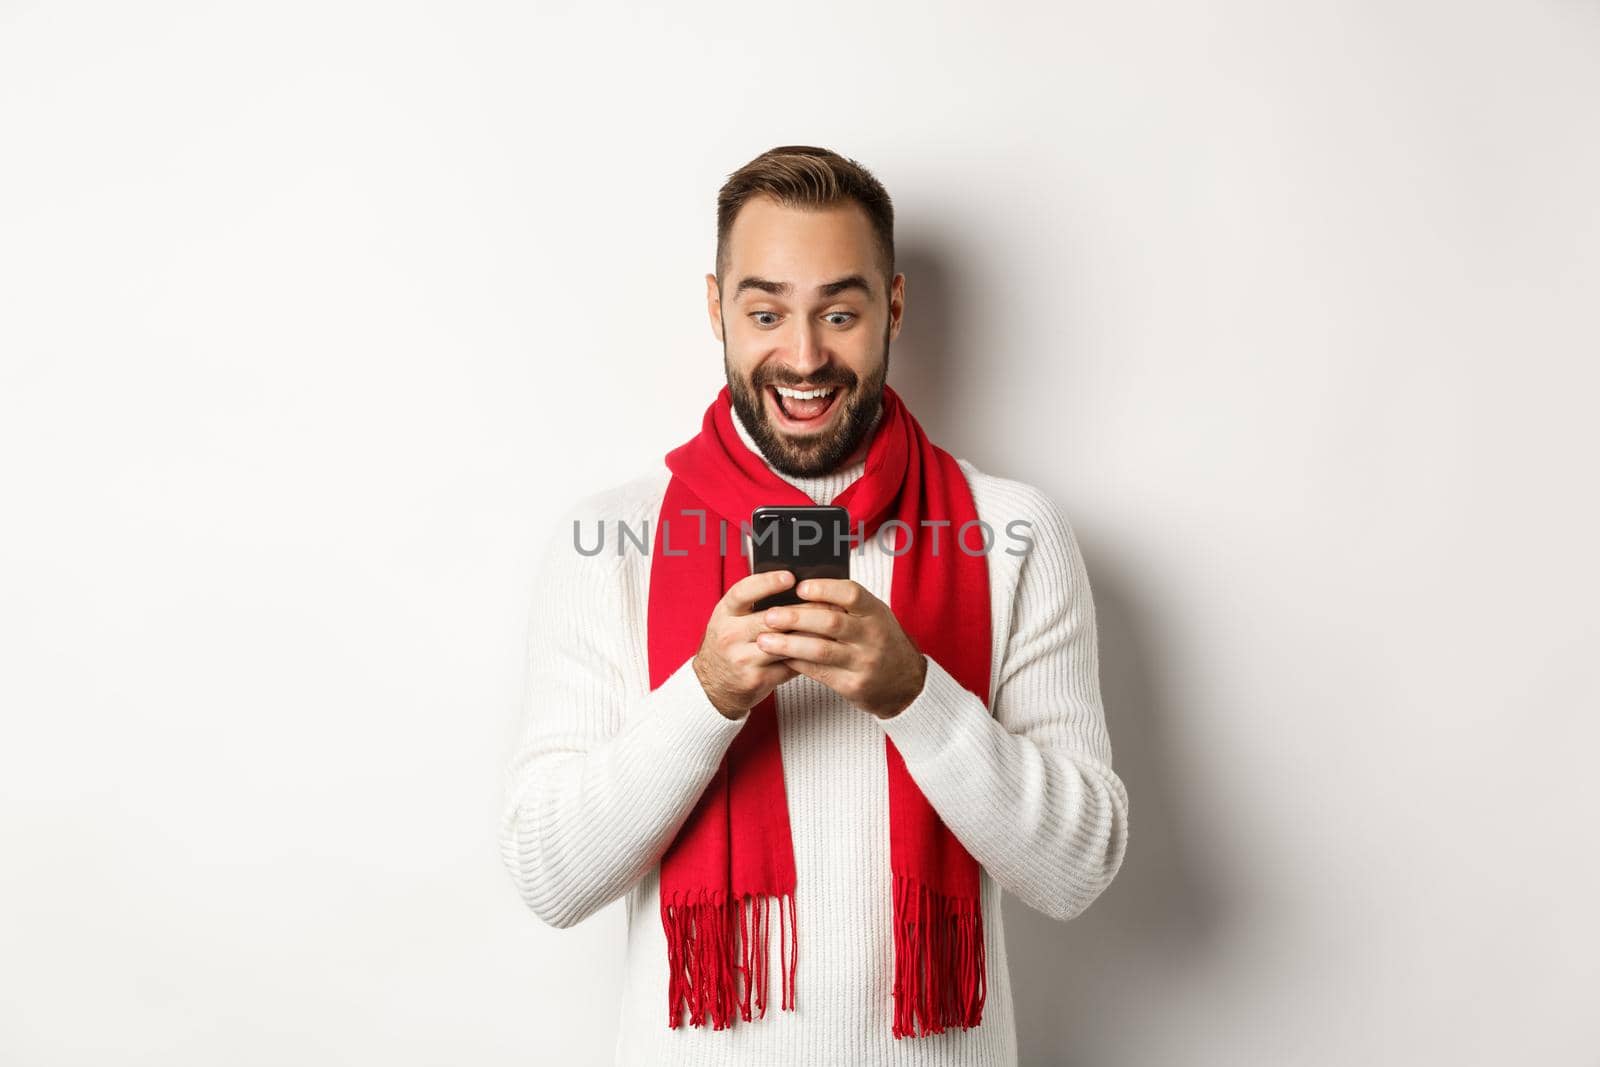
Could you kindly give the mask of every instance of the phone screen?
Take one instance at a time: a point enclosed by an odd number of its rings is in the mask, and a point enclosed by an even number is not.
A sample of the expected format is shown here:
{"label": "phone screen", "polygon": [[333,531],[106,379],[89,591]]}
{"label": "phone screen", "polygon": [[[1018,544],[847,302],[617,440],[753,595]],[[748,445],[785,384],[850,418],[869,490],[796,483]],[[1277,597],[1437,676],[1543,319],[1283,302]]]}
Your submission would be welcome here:
{"label": "phone screen", "polygon": [[[750,534],[746,536],[746,554],[750,560],[752,573],[786,569],[794,572],[797,582],[809,577],[849,578],[850,523],[848,509],[836,506],[763,506],[752,511]],[[791,586],[757,602],[754,610],[763,611],[771,607],[804,602]]]}

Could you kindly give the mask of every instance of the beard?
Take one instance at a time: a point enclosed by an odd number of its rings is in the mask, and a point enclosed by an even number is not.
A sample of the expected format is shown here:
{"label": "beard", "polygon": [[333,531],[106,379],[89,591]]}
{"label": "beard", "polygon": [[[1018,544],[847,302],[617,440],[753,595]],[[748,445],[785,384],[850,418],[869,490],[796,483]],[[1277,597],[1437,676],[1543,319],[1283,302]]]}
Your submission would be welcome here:
{"label": "beard", "polygon": [[[776,470],[792,477],[813,477],[833,471],[858,448],[872,428],[881,407],[882,393],[888,370],[890,335],[886,324],[878,368],[864,381],[846,367],[829,366],[804,383],[796,383],[780,369],[766,365],[757,368],[749,383],[734,373],[727,355],[726,332],[724,328],[724,364],[733,407],[768,463]],[[834,386],[843,394],[835,403],[843,408],[830,419],[831,427],[820,433],[795,438],[784,433],[770,419],[764,397],[769,384],[809,388]]]}

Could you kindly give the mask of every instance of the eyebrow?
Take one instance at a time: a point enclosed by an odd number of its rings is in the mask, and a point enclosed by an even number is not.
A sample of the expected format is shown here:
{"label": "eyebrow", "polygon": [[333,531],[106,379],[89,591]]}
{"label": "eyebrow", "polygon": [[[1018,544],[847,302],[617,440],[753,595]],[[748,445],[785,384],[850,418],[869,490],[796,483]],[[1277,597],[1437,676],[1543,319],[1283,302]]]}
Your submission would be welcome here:
{"label": "eyebrow", "polygon": [[[792,293],[793,287],[789,282],[777,282],[754,276],[741,277],[732,297],[736,300],[747,290],[758,290],[777,296],[786,296]],[[872,287],[866,278],[859,274],[852,274],[818,286],[816,291],[820,296],[831,297],[849,289],[857,289],[870,298],[872,294]]]}

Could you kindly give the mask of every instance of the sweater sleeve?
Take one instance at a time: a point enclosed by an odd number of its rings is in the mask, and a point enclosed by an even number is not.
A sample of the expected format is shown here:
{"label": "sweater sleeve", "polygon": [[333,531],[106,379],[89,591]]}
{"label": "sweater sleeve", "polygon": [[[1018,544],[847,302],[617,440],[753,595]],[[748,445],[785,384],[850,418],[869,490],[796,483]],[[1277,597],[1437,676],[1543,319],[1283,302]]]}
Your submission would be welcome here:
{"label": "sweater sleeve", "polygon": [[621,896],[659,861],[720,765],[724,752],[749,716],[729,720],[708,700],[688,659],[654,691],[630,692],[625,679],[626,635],[631,633],[620,555],[582,555],[574,546],[573,523],[584,511],[582,503],[566,515],[542,552],[527,631],[526,669],[520,740],[507,770],[500,840],[502,858],[525,904],[547,925],[569,928]]}
{"label": "sweater sleeve", "polygon": [[1021,562],[1010,627],[990,709],[930,656],[923,692],[897,715],[879,721],[932,806],[965,847],[1004,889],[1047,916],[1064,921],[1079,915],[1109,885],[1123,862],[1129,831],[1126,788],[1114,771],[1099,689],[1096,620],[1089,581],[1071,526],[1051,499],[1026,483],[1015,483],[1032,526],[1033,545]]}

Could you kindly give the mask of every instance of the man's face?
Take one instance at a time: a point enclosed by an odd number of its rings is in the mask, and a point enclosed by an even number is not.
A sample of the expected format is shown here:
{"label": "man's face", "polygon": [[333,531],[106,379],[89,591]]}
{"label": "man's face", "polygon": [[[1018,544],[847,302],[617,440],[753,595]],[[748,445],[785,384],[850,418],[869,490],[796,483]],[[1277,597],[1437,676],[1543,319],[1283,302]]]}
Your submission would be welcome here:
{"label": "man's face", "polygon": [[[727,241],[726,293],[718,291],[715,274],[707,274],[708,308],[715,335],[723,342],[726,373],[734,408],[772,467],[792,476],[816,476],[859,458],[881,402],[891,342],[899,330],[904,303],[904,276],[896,274],[887,291],[873,233],[865,212],[854,201],[824,209],[788,208],[760,195],[747,202],[736,217]],[[814,399],[779,395],[779,388],[827,394]]]}

